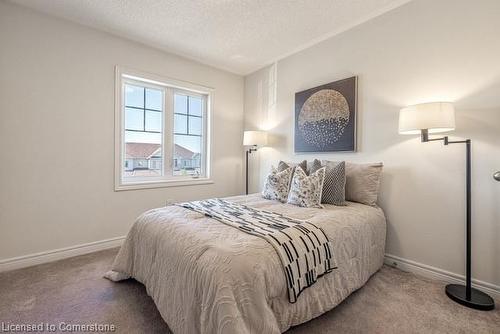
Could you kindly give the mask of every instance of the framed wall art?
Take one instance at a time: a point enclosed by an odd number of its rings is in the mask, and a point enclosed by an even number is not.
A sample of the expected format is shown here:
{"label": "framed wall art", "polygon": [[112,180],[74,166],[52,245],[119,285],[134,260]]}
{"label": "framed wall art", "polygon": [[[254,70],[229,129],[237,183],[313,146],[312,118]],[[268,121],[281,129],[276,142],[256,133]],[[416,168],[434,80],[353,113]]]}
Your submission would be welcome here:
{"label": "framed wall art", "polygon": [[302,91],[295,94],[295,127],[294,148],[296,153],[307,152],[323,152],[356,151],[356,122],[357,100],[357,77],[351,77],[349,78],[337,81]]}

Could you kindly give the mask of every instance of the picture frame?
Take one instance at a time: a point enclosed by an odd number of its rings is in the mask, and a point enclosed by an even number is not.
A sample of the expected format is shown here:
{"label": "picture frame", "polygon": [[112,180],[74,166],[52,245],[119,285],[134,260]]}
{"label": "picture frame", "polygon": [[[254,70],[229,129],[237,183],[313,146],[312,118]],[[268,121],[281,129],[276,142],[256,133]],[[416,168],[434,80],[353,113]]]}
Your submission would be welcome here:
{"label": "picture frame", "polygon": [[294,151],[297,153],[320,152],[356,152],[356,133],[357,95],[357,76],[353,76],[348,78],[336,81],[295,93],[295,114]]}

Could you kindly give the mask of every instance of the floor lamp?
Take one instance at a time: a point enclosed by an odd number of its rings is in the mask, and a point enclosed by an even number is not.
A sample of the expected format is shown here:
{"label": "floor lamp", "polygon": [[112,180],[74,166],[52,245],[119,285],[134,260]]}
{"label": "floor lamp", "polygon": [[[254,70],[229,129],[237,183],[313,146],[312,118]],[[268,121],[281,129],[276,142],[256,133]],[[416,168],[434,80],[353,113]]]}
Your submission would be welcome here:
{"label": "floor lamp", "polygon": [[243,142],[243,146],[247,146],[245,167],[246,169],[246,193],[248,196],[249,173],[249,155],[253,152],[257,151],[258,147],[267,145],[268,139],[267,133],[263,131],[244,131]]}
{"label": "floor lamp", "polygon": [[471,140],[452,141],[448,139],[448,136],[437,138],[430,138],[428,134],[450,131],[454,130],[455,126],[454,106],[450,103],[442,102],[435,102],[416,105],[404,108],[400,111],[399,118],[399,134],[420,134],[422,142],[439,141],[443,141],[444,145],[455,144],[465,144],[466,150],[466,282],[465,286],[458,284],[451,284],[447,285],[445,290],[448,297],[456,302],[468,307],[481,310],[490,310],[494,309],[494,301],[490,296],[483,292],[472,287],[471,284],[471,200]]}

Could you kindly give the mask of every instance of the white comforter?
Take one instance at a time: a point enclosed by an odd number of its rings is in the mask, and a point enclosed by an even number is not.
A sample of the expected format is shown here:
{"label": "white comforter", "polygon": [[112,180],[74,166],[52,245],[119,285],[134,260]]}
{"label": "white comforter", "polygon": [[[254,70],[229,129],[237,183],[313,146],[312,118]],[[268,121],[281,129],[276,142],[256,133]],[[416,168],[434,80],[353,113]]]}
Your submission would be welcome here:
{"label": "white comforter", "polygon": [[260,195],[231,197],[227,200],[284,214],[291,217],[310,221],[322,227],[332,243],[338,269],[319,278],[317,283],[303,291],[295,304],[288,302],[286,283],[282,265],[274,248],[263,239],[246,233],[190,210],[175,206],[169,206],[148,211],[139,217],[129,233],[112,267],[116,275],[106,275],[117,280],[130,276],[143,283],[152,297],[162,316],[174,333],[280,333],[295,325],[305,322],[333,308],[355,290],[359,288],[382,266],[385,246],[385,218],[382,209],[355,203],[342,207],[326,205],[324,209],[304,208],[263,199]]}

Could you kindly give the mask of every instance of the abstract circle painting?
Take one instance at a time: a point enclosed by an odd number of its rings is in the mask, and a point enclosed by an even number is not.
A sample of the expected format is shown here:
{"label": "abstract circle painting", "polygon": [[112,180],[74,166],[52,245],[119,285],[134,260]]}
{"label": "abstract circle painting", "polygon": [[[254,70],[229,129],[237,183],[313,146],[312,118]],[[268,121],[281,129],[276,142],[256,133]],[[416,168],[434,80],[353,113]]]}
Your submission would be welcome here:
{"label": "abstract circle painting", "polygon": [[349,106],[345,97],[338,91],[330,89],[324,89],[315,93],[308,98],[302,107],[299,114],[298,125],[304,139],[308,143],[318,147],[323,148],[339,140],[344,131],[349,119]]}
{"label": "abstract circle painting", "polygon": [[302,91],[295,94],[295,127],[294,146],[295,152],[319,152],[356,151],[356,119],[357,97],[357,77],[352,77]]}

